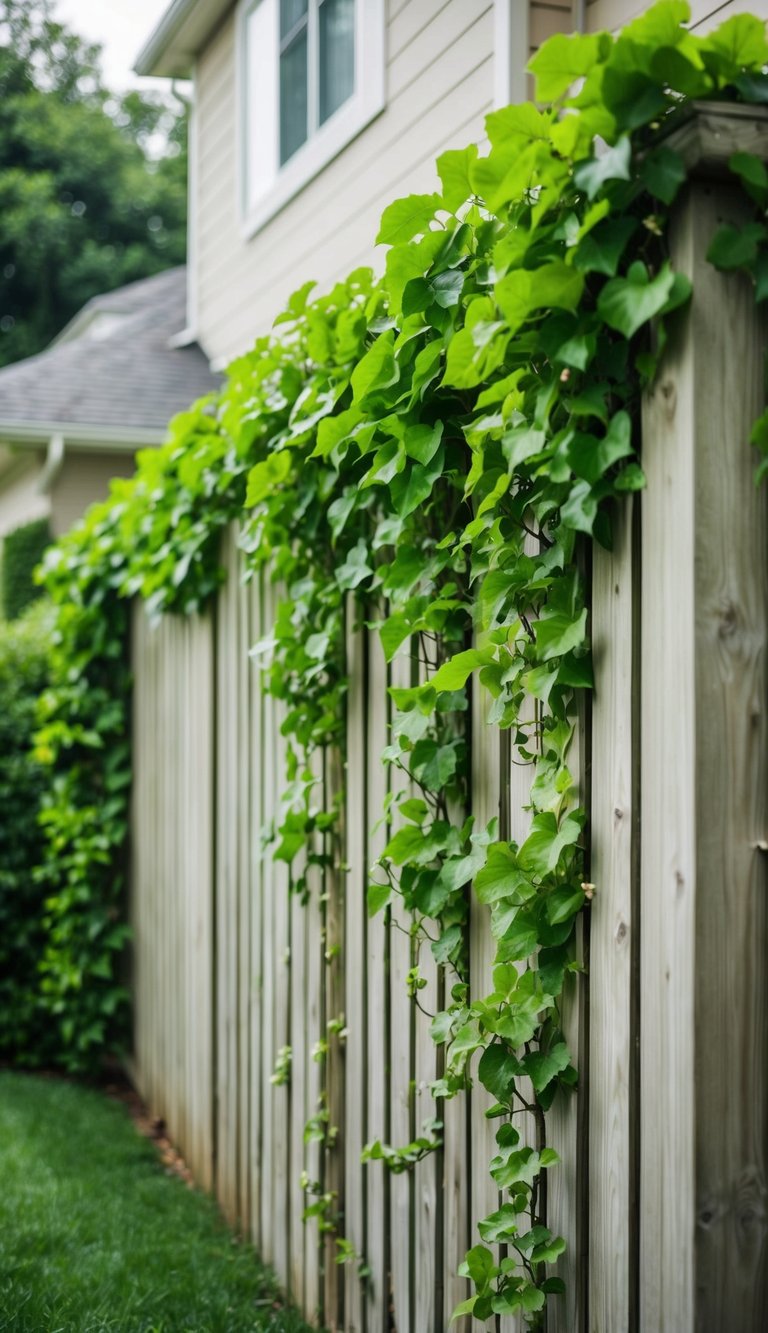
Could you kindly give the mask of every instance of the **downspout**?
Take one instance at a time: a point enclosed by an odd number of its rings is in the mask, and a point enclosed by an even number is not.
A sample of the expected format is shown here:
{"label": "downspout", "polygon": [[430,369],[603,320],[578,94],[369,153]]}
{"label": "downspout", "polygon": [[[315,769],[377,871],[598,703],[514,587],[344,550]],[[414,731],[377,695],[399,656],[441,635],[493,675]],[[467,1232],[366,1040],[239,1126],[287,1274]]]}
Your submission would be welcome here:
{"label": "downspout", "polygon": [[46,460],[36,486],[38,493],[46,495],[50,493],[61,471],[65,453],[65,442],[62,433],[54,433],[49,440],[46,455]]}

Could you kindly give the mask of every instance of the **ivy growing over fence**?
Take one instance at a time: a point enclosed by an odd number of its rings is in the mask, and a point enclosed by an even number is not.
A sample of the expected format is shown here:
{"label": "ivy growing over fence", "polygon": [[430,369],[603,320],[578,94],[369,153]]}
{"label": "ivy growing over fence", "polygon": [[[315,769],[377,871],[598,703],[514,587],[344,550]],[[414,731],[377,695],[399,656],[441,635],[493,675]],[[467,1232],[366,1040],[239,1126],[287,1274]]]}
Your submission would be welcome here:
{"label": "ivy growing over fence", "polygon": [[[219,537],[236,516],[249,569],[268,567],[284,592],[266,651],[265,687],[285,703],[286,797],[272,855],[291,864],[300,850],[334,859],[338,809],[318,810],[312,756],[319,747],[344,746],[345,608],[353,596],[362,617],[377,616],[387,659],[409,644],[414,665],[411,682],[391,691],[396,716],[384,760],[395,772],[386,813],[394,830],[367,891],[370,912],[385,910],[396,894],[413,917],[413,931],[446,971],[449,1002],[431,1027],[446,1056],[437,1096],[455,1097],[477,1077],[494,1097],[498,1148],[489,1169],[506,1202],[484,1221],[463,1266],[475,1292],[460,1308],[478,1317],[520,1312],[535,1326],[560,1281],[546,1270],[566,1246],[547,1226],[546,1173],[558,1160],[546,1141],[546,1110],[578,1081],[561,1029],[560,1002],[565,976],[574,968],[574,923],[592,894],[584,858],[584,814],[569,763],[578,694],[592,684],[582,552],[594,540],[610,547],[612,508],[644,483],[639,455],[639,394],[654,376],[670,315],[690,298],[689,282],[670,268],[665,231],[669,209],[686,179],[685,163],[664,139],[695,98],[768,102],[768,47],[762,22],[740,14],[703,39],[687,32],[688,4],[666,0],[620,33],[552,38],[531,61],[541,105],[510,106],[487,117],[490,152],[450,151],[438,160],[441,191],[396,201],[385,210],[378,239],[388,248],[383,280],[362,269],[318,299],[307,284],[292,297],[271,334],[231,367],[224,390],[173,421],[167,446],[142,455],[136,480],[122,483],[47,558],[45,582],[60,609],[57,676],[39,746],[58,774],[46,818],[58,940],[49,960],[50,983],[68,1016],[72,1052],[86,1051],[121,996],[112,979],[122,930],[112,923],[114,871],[123,845],[128,758],[125,748],[125,597],[142,596],[153,612],[189,612],[206,601],[220,583]],[[489,693],[489,724],[509,731],[514,758],[530,770],[530,829],[520,845],[475,822],[469,804],[468,710],[471,689]],[[714,238],[712,261],[752,273],[758,301],[768,295],[768,179],[762,162],[742,155],[730,165],[756,204],[755,224]],[[466,942],[469,885],[488,910],[497,951],[490,994],[470,990]],[[401,1170],[415,1156],[411,1148],[372,1143],[366,1153]],[[523,1143],[516,1118],[523,1110],[533,1117],[535,1141]],[[768,455],[768,417],[756,427],[755,443]],[[74,975],[79,1009],[67,1010]],[[312,849],[317,831],[325,834],[323,854]],[[488,1245],[507,1246],[499,1264]]]}

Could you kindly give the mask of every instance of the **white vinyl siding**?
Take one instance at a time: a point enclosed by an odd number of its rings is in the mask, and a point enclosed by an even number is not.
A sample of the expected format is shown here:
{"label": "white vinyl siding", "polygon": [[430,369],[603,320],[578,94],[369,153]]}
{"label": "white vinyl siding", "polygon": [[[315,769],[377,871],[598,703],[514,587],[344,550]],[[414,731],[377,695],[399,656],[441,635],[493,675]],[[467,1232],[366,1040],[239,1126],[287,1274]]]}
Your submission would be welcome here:
{"label": "white vinyl siding", "polygon": [[[691,25],[694,29],[707,31],[734,15],[741,13],[751,13],[768,20],[768,0],[718,0],[691,0]],[[589,31],[604,29],[614,30],[642,13],[650,5],[640,0],[587,0],[587,26]]]}
{"label": "white vinyl siding", "polygon": [[50,502],[50,516],[53,535],[59,537],[69,530],[81,517],[90,505],[107,498],[111,481],[118,477],[130,477],[135,470],[135,456],[131,453],[108,454],[89,450],[76,451],[67,448],[61,469],[51,489]]}
{"label": "white vinyl siding", "polygon": [[430,191],[438,184],[433,161],[442,150],[484,140],[484,120],[493,100],[493,0],[387,0],[385,108],[381,115],[250,240],[242,237],[238,205],[235,13],[221,27],[198,61],[196,95],[198,155],[195,196],[198,339],[217,364],[245,350],[257,335],[267,330],[291,291],[312,277],[324,288],[358,264],[383,262],[373,247],[381,213],[388,202],[402,194]]}
{"label": "white vinyl siding", "polygon": [[19,459],[16,467],[8,471],[0,481],[0,545],[4,536],[27,522],[48,517],[50,512],[50,498],[41,493],[38,485],[43,466],[44,452]]}

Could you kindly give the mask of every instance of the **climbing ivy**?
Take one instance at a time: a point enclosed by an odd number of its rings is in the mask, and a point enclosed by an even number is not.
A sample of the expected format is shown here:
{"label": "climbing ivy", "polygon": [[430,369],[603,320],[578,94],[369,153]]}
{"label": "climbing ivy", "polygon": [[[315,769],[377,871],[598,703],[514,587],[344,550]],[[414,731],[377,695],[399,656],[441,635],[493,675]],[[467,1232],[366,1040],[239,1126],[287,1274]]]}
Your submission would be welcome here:
{"label": "climbing ivy", "polygon": [[[47,587],[61,607],[60,680],[42,741],[62,773],[48,816],[52,869],[77,897],[95,866],[98,877],[50,969],[59,987],[90,911],[99,904],[102,941],[115,894],[106,884],[122,846],[126,760],[113,760],[113,739],[125,724],[124,597],[140,595],[154,614],[200,607],[220,583],[219,534],[236,517],[248,570],[268,568],[282,590],[274,627],[255,653],[263,656],[265,687],[284,704],[285,799],[271,854],[292,865],[338,862],[340,796],[329,810],[318,806],[315,752],[344,745],[345,637],[350,603],[360,618],[377,621],[386,657],[408,656],[410,677],[391,689],[395,721],[383,759],[393,774],[385,814],[393,831],[367,889],[369,912],[386,911],[396,899],[411,916],[416,949],[429,948],[444,975],[447,1002],[431,1023],[445,1060],[435,1096],[453,1098],[478,1079],[492,1095],[499,1128],[490,1172],[505,1202],[484,1221],[462,1268],[475,1291],[456,1313],[521,1314],[534,1327],[562,1282],[547,1271],[566,1246],[547,1224],[546,1173],[558,1162],[546,1136],[546,1111],[578,1081],[560,1022],[565,976],[579,967],[573,948],[575,922],[592,895],[584,849],[584,817],[570,763],[578,694],[592,685],[584,570],[591,540],[610,548],[612,512],[643,480],[639,449],[639,399],[663,352],[668,318],[690,298],[689,282],[671,268],[666,241],[667,214],[686,178],[685,164],[665,138],[696,98],[768,102],[768,47],[762,22],[739,14],[704,38],[687,31],[688,4],[665,0],[615,36],[606,33],[550,39],[531,61],[540,105],[507,106],[486,118],[490,150],[447,151],[438,161],[440,191],[396,201],[385,210],[377,240],[388,248],[383,279],[361,269],[320,298],[306,285],[292,297],[272,333],[231,366],[224,390],[175,420],[165,448],[142,455],[135,481],[121,484],[48,559]],[[530,772],[530,824],[519,843],[478,821],[471,809],[470,699],[476,689],[489,698],[488,724],[508,731],[513,760]],[[713,238],[712,262],[751,273],[759,301],[768,294],[768,176],[758,159],[738,155],[730,165],[756,204],[754,224]],[[488,910],[496,951],[490,993],[483,995],[467,964],[468,886]],[[434,1121],[413,1145],[370,1144],[365,1155],[402,1170],[440,1143]],[[89,813],[99,806],[111,765],[116,772],[115,823],[93,844]],[[335,1131],[323,1109],[307,1132],[332,1143]],[[321,1197],[311,1207],[326,1225],[332,1203],[312,1181],[305,1184]],[[768,456],[767,416],[756,426],[754,442]],[[290,1077],[289,1051],[278,1059],[274,1082]],[[418,963],[408,978],[415,1003],[422,984]],[[521,1113],[535,1126],[532,1143],[522,1139]],[[307,896],[307,871],[295,872],[294,889]]]}

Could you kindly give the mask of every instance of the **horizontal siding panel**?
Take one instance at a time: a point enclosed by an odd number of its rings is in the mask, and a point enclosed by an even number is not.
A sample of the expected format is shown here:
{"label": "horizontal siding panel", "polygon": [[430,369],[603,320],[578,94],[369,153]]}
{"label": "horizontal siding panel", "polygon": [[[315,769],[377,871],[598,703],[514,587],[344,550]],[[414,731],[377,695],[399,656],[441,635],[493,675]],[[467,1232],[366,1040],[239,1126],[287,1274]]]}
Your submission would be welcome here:
{"label": "horizontal siding panel", "polygon": [[231,84],[232,57],[236,24],[234,10],[229,18],[223,23],[199,58],[195,91],[196,106],[203,111],[216,97],[221,88]]}
{"label": "horizontal siding panel", "polygon": [[436,79],[441,86],[452,87],[466,69],[466,61],[471,58],[468,48],[474,49],[480,41],[486,52],[492,50],[492,5],[486,0],[466,0],[461,6],[451,3],[445,6],[422,31],[395,59],[391,60],[388,69],[388,96],[393,103],[403,91],[417,81]]}
{"label": "horizontal siding panel", "polygon": [[422,2],[422,0],[391,0],[388,7],[390,22],[404,11],[407,7],[418,7]]}
{"label": "horizontal siding panel", "polygon": [[206,135],[201,137],[198,152],[198,165],[201,181],[212,182],[219,175],[233,175],[235,167],[234,117],[230,110],[230,114],[223,115],[213,124],[208,126]]}
{"label": "horizontal siding panel", "polygon": [[427,27],[441,10],[451,3],[451,0],[417,0],[409,4],[394,18],[390,13],[387,36],[388,59],[390,64],[396,56]]}
{"label": "horizontal siding panel", "polygon": [[[691,0],[691,27],[707,30],[739,13],[751,13],[768,21],[768,0],[731,0],[718,4],[710,0]],[[622,26],[645,11],[649,6],[636,0],[590,0],[587,11],[587,21],[589,30],[609,29],[614,30]]]}

